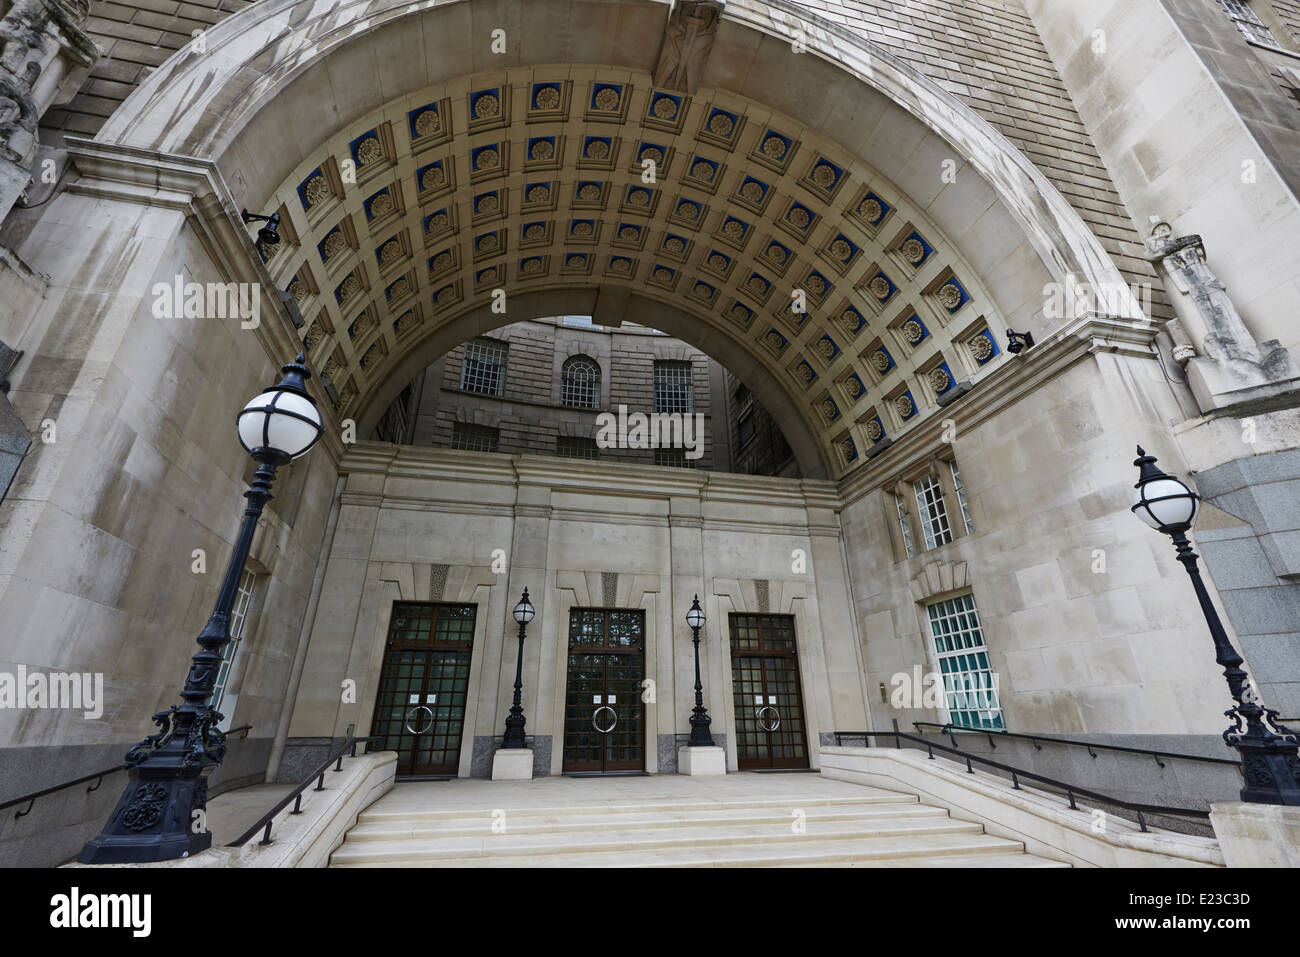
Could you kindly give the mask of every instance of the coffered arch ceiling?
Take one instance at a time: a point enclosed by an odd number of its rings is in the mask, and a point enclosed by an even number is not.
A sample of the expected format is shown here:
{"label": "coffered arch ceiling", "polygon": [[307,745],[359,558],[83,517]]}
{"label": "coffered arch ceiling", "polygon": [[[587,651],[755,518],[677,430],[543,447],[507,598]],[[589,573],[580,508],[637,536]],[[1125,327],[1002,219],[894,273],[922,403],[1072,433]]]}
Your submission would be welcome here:
{"label": "coffered arch ceiling", "polygon": [[[266,264],[273,278],[299,300],[310,359],[334,383],[338,413],[369,422],[447,338],[540,314],[523,303],[588,294],[598,322],[630,319],[660,309],[666,330],[695,343],[755,385],[812,474],[843,475],[880,439],[896,437],[935,412],[944,386],[982,377],[1002,363],[1006,326],[1042,333],[1041,286],[1070,272],[1094,282],[1119,281],[1114,266],[1059,194],[994,130],[917,73],[815,18],[754,0],[729,4],[693,90],[657,88],[652,76],[669,8],[653,0],[329,4],[263,0],[214,28],[206,57],[178,53],[131,96],[95,139],[215,159],[237,203],[283,211],[285,238]],[[495,28],[513,38],[506,56],[488,52]],[[505,317],[485,309],[498,288],[506,293]],[[797,28],[811,52],[795,53],[788,38]],[[795,291],[806,299],[806,314],[790,308]],[[644,180],[644,161],[654,161],[654,182]]]}
{"label": "coffered arch ceiling", "polygon": [[[705,327],[677,329],[741,375],[759,365],[779,388],[759,391],[793,434],[816,436],[819,457],[832,475],[851,467],[862,451],[924,418],[948,389],[998,362],[1006,326],[977,272],[910,198],[871,167],[798,121],[734,94],[702,89],[692,97],[656,88],[648,75],[595,67],[551,65],[461,78],[429,88],[347,125],[304,161],[275,192],[287,235],[268,263],[272,276],[298,299],[309,360],[335,385],[339,414],[369,420],[404,382],[392,369],[434,331],[474,312],[479,326],[511,322],[515,295],[558,288],[599,290],[590,308],[599,323],[643,316],[647,301],[669,304]],[[489,311],[495,290],[504,292],[504,315]]]}

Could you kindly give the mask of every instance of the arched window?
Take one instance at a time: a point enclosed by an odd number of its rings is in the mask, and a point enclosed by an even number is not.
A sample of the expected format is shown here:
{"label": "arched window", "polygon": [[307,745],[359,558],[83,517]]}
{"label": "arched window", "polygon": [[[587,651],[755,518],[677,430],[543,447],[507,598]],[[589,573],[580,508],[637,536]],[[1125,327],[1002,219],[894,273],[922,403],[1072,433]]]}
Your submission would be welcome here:
{"label": "arched window", "polygon": [[577,355],[566,360],[562,368],[562,389],[561,404],[568,407],[595,408],[599,406],[600,396],[600,368],[595,360],[585,355]]}

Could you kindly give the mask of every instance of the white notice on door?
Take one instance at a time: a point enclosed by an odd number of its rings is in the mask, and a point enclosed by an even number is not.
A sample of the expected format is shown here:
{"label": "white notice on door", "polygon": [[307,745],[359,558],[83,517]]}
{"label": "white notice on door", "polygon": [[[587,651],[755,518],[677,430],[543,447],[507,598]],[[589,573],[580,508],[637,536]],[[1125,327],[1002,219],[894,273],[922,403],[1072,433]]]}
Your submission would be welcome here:
{"label": "white notice on door", "polygon": [[437,694],[426,694],[425,703],[430,705],[436,703],[437,698]]}
{"label": "white notice on door", "polygon": [[617,696],[615,695],[608,695],[608,704],[612,705],[616,704]]}
{"label": "white notice on door", "polygon": [[771,694],[768,698],[768,705],[776,705],[776,696]]}
{"label": "white notice on door", "polygon": [[754,703],[757,705],[763,705],[763,695],[754,695]]}
{"label": "white notice on door", "polygon": [[419,694],[413,694],[409,696],[409,703],[413,705],[419,705]]}
{"label": "white notice on door", "polygon": [[602,703],[602,695],[593,695],[593,704],[598,705]]}

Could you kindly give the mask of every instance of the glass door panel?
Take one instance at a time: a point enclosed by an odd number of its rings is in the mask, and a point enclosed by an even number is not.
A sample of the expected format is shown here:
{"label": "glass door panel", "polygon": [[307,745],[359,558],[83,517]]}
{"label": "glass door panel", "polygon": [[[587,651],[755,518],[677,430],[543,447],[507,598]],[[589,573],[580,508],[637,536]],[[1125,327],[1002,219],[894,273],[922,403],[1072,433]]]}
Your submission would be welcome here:
{"label": "glass door panel", "polygon": [[398,752],[398,777],[457,774],[465,715],[476,607],[427,603],[397,603],[394,609],[371,734],[383,739],[377,747]]}
{"label": "glass door panel", "polygon": [[802,705],[793,622],[792,616],[731,614],[730,620],[738,769],[799,769],[808,767],[805,723]]}
{"label": "glass door panel", "polygon": [[640,611],[617,611],[602,609],[574,609],[571,613],[562,770],[568,773],[606,773],[644,770],[644,707],[641,696],[644,673],[644,613]]}

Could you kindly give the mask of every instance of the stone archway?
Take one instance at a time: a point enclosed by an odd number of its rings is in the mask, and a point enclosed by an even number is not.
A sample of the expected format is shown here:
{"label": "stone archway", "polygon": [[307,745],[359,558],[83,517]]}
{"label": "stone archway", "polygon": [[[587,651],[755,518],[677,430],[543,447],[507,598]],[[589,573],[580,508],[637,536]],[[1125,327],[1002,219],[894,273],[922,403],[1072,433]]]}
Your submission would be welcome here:
{"label": "stone archway", "polygon": [[[281,209],[290,239],[265,264],[272,280],[299,298],[310,357],[333,383],[338,415],[372,422],[418,364],[457,330],[503,324],[484,307],[498,289],[510,300],[583,298],[623,316],[631,305],[695,320],[667,330],[692,343],[711,338],[715,357],[758,383],[809,474],[844,475],[876,444],[928,418],[946,389],[997,368],[1007,327],[1043,333],[1042,287],[1070,275],[1121,289],[1120,275],[1068,204],[1005,139],[932,82],[860,39],[788,3],[728,3],[692,91],[655,86],[658,42],[670,9],[658,0],[542,0],[518,7],[471,0],[442,4],[309,5],[281,0],[251,7],[213,28],[206,54],[181,53],[148,78],[96,137],[96,147],[197,155],[213,163],[229,187],[228,203]],[[662,178],[642,189],[640,160],[656,156]],[[787,307],[798,294],[811,299],[804,315]],[[504,53],[490,44],[504,30]],[[791,48],[796,31],[807,52]]]}

